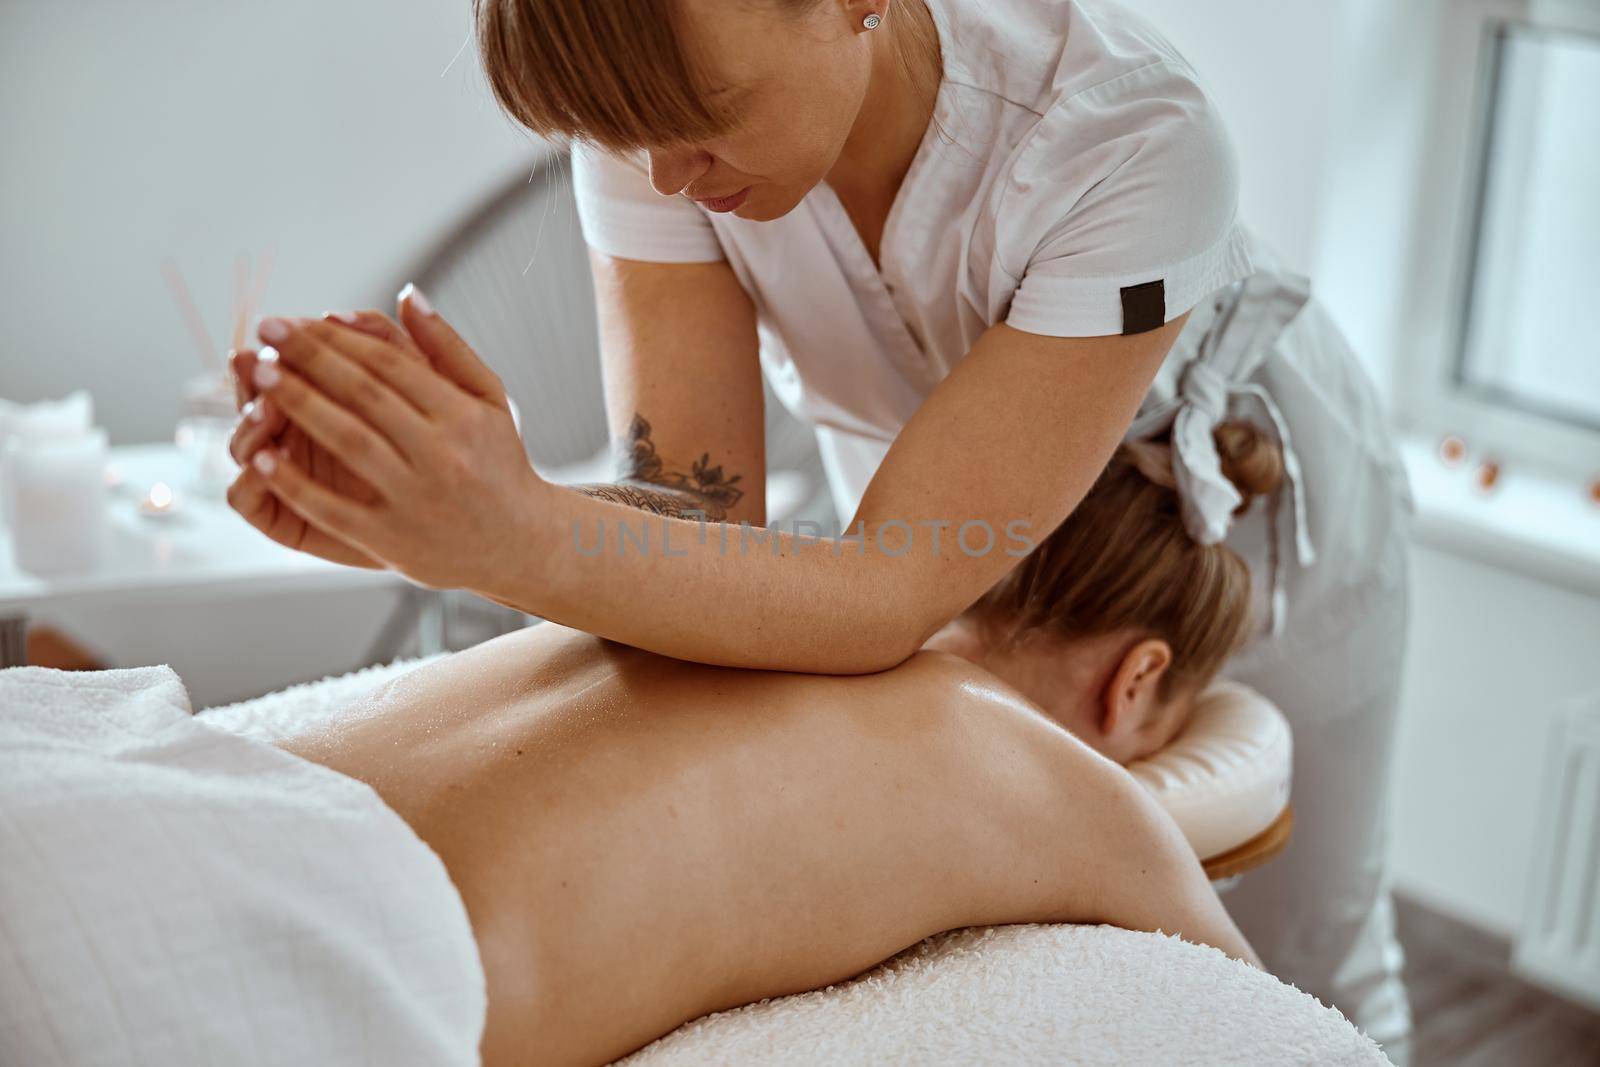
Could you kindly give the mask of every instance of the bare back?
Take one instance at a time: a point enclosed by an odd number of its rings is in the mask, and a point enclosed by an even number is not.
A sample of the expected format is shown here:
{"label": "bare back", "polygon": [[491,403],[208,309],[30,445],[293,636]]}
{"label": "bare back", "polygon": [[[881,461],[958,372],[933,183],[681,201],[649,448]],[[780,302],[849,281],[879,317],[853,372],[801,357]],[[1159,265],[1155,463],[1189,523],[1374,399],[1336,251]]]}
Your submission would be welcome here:
{"label": "bare back", "polygon": [[1039,806],[1074,806],[1071,818],[1118,826],[1131,816],[1120,770],[1096,756],[985,672],[953,656],[929,651],[879,675],[837,677],[717,668],[671,660],[548,623],[502,636],[397,678],[356,704],[338,724],[283,742],[289,750],[368,783],[437,851],[464,898],[490,983],[484,1062],[593,1062],[615,1058],[706,1012],[843,980],[940,930],[988,922],[1103,919],[1090,901],[1063,896],[1062,868],[1100,863],[1094,834],[1073,835]]}

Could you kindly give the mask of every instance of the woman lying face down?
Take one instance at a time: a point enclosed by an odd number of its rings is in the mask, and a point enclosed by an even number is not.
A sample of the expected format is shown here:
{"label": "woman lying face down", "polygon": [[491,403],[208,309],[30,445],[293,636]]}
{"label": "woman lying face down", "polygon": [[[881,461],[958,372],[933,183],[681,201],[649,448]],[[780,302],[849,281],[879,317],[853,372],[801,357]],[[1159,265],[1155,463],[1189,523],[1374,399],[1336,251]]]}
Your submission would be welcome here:
{"label": "woman lying face down", "polygon": [[[842,677],[711,667],[674,660],[547,623],[497,638],[398,676],[352,705],[337,721],[281,743],[291,752],[368,783],[441,857],[467,908],[489,986],[482,1050],[485,1063],[599,1063],[618,1057],[702,1014],[848,979],[934,933],[965,926],[1033,922],[1104,923],[1177,934],[1256,962],[1175,824],[1129,775],[1081,742],[989,671],[960,656],[928,648],[888,672]],[[1167,674],[1192,681],[1172,642]]]}
{"label": "woman lying face down", "polygon": [[[1229,546],[1196,544],[1184,527],[1174,480],[1170,446],[1156,441],[1122,445],[1085,499],[1011,575],[923,646],[959,654],[1003,679],[1092,748],[1124,765],[1162,749],[1183,729],[1197,696],[1249,634],[1251,578],[1246,564]],[[1272,493],[1284,478],[1282,452],[1249,422],[1222,424],[1214,434],[1224,474],[1235,484],[1246,508],[1254,496]]]}

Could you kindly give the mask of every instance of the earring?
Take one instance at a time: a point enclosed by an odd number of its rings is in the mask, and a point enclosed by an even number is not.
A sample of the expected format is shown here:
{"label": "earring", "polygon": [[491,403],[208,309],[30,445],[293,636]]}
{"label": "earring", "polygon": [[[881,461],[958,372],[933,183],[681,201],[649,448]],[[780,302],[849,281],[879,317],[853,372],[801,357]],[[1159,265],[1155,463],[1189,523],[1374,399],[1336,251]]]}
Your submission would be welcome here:
{"label": "earring", "polygon": [[876,13],[869,13],[863,20],[862,24],[865,29],[870,30],[876,29],[881,23],[881,17]]}

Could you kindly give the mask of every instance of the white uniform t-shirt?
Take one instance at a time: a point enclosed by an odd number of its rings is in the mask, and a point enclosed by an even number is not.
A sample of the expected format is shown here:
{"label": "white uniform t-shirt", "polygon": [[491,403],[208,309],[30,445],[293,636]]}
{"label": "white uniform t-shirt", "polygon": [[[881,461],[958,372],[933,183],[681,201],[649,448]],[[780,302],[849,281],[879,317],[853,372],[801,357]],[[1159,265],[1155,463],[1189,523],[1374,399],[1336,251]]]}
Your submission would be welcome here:
{"label": "white uniform t-shirt", "polygon": [[1001,321],[1023,331],[1054,336],[1102,336],[1151,330],[1252,272],[1251,254],[1237,218],[1238,178],[1235,153],[1220,118],[1192,68],[1161,35],[1129,10],[1102,0],[927,0],[940,36],[944,74],[931,122],[886,220],[878,270],[832,187],[820,182],[786,217],[761,223],[707,210],[683,196],[662,197],[651,188],[643,159],[623,160],[580,144],[574,147],[572,175],[586,243],[605,254],[643,261],[695,262],[727,259],[757,308],[762,366],[778,397],[792,413],[815,426],[841,522],[848,522],[888,446],[913,413],[988,328]]}

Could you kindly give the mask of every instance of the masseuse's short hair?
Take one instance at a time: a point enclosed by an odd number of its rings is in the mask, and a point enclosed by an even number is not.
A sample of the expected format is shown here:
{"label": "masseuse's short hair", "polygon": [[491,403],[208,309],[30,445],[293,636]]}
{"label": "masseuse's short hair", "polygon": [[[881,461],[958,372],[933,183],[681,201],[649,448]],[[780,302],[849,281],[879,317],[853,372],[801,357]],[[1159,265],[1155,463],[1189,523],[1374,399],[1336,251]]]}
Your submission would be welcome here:
{"label": "masseuse's short hair", "polygon": [[[1084,637],[1127,631],[1164,640],[1173,648],[1173,662],[1161,680],[1162,697],[1204,686],[1248,637],[1253,620],[1250,568],[1227,544],[1201,545],[1190,537],[1182,519],[1169,442],[1164,439],[1122,444],[1083,501],[1022,563],[971,608],[991,644],[1008,648],[1036,633]],[[1249,422],[1236,421],[1218,425],[1214,435],[1224,472],[1243,496],[1242,512],[1256,496],[1274,493],[1284,479],[1283,455],[1277,443]]]}
{"label": "masseuse's short hair", "polygon": [[[516,122],[545,137],[577,139],[616,151],[653,145],[706,140],[729,131],[736,115],[709,98],[705,64],[684,45],[678,0],[474,0],[475,32],[483,67],[498,103]],[[919,78],[918,52],[938,45],[931,14],[921,4],[907,3],[897,7],[901,67]],[[804,15],[820,0],[768,0],[778,10]]]}

